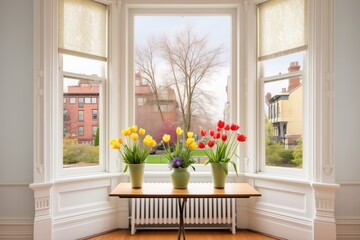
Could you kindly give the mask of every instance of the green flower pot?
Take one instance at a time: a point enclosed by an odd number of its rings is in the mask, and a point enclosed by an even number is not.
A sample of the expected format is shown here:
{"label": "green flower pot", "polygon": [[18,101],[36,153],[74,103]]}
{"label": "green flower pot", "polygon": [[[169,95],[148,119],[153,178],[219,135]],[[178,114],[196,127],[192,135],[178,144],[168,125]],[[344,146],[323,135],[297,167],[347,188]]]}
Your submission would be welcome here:
{"label": "green flower pot", "polygon": [[174,188],[179,189],[186,189],[188,185],[190,178],[190,174],[187,169],[188,168],[174,168],[172,173],[171,174],[171,180]]}
{"label": "green flower pot", "polygon": [[133,188],[137,189],[142,188],[143,179],[144,173],[144,168],[145,164],[144,163],[142,164],[128,164],[130,174],[130,178],[132,187]]}
{"label": "green flower pot", "polygon": [[[225,186],[226,178],[227,174],[226,174],[222,165],[223,163],[211,163],[212,175],[212,179],[214,188],[221,189],[223,189]],[[226,163],[225,165],[227,165]]]}

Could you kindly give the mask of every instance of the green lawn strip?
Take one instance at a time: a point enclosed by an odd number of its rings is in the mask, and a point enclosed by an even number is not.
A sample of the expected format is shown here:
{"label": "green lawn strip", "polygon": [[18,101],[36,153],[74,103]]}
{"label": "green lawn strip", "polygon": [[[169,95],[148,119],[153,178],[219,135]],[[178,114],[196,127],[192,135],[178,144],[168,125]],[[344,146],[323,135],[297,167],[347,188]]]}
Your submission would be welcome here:
{"label": "green lawn strip", "polygon": [[[146,163],[151,164],[168,164],[168,161],[164,155],[160,155],[154,154],[153,155],[149,155],[147,159]],[[197,157],[207,156],[206,155],[204,151],[204,150],[197,149],[192,151],[192,156]]]}

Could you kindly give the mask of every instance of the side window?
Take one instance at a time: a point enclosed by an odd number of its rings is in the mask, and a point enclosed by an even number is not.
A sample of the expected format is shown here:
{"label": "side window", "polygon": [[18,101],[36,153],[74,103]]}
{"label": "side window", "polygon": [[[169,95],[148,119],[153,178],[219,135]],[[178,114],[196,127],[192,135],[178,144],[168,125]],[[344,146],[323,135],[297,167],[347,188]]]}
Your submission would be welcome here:
{"label": "side window", "polygon": [[106,93],[104,88],[107,75],[107,32],[108,12],[107,5],[91,0],[76,1],[68,0],[59,0],[58,26],[59,58],[59,63],[63,93],[63,99],[70,98],[69,102],[64,100],[64,109],[63,127],[64,131],[63,144],[63,166],[67,168],[72,167],[101,165],[103,159],[101,153],[103,152],[104,144],[101,137],[103,129],[104,115],[104,101]]}
{"label": "side window", "polygon": [[263,135],[261,144],[263,148],[261,171],[270,171],[271,167],[302,168],[303,119],[306,112],[303,111],[303,98],[304,86],[306,83],[303,73],[305,69],[305,59],[307,47],[307,41],[305,32],[306,28],[306,0],[290,0],[286,1],[274,0],[270,0],[258,5],[258,77],[260,89],[263,89],[260,93],[261,111],[259,115],[262,116],[263,127],[262,131]]}

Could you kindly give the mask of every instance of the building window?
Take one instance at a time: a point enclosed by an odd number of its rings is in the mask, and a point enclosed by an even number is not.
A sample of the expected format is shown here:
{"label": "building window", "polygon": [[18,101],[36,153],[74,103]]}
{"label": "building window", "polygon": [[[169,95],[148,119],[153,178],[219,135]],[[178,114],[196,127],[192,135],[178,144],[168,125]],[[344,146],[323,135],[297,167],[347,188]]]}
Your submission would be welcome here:
{"label": "building window", "polygon": [[67,128],[65,125],[63,128],[63,137],[66,137],[67,133]]}
{"label": "building window", "polygon": [[84,98],[83,97],[79,97],[78,100],[78,104],[79,108],[83,108],[84,106]]}
{"label": "building window", "polygon": [[78,126],[78,136],[84,136],[84,126]]}
{"label": "building window", "polygon": [[95,136],[96,136],[96,131],[97,133],[98,126],[92,126],[92,135]]}
{"label": "building window", "polygon": [[68,120],[68,110],[66,109],[64,109],[63,114],[63,120],[64,122]]}
{"label": "building window", "polygon": [[84,120],[84,111],[83,110],[79,110],[78,113],[78,120],[79,122],[83,122]]}
{"label": "building window", "polygon": [[92,112],[92,120],[97,120],[98,118],[98,110],[97,109],[93,109]]}
{"label": "building window", "polygon": [[138,97],[137,100],[137,105],[139,106],[143,106],[144,104],[144,98],[140,97]]}
{"label": "building window", "polygon": [[[94,124],[92,117],[88,116],[88,112],[86,104],[97,104],[97,110],[104,114],[101,110],[105,103],[107,91],[105,87],[108,65],[107,52],[108,46],[107,42],[108,38],[107,34],[108,30],[108,6],[97,1],[89,0],[76,1],[76,5],[73,0],[58,0],[58,34],[59,66],[63,93],[64,98],[71,93],[70,103],[67,107],[68,114],[70,121],[63,122],[63,127],[67,127],[67,135],[72,136],[69,138],[63,138],[63,162],[62,166],[66,165],[68,167],[61,170],[66,174],[70,164],[81,162],[80,166],[75,165],[69,168],[79,167],[78,172],[99,171],[104,171],[104,156],[105,152],[102,138],[104,129],[103,122],[98,120],[105,119],[96,114],[97,124],[99,127],[99,140],[96,146],[92,145],[95,137],[93,133],[94,128],[90,127]],[[82,166],[88,166],[91,165],[91,170],[81,169]],[[81,122],[81,126],[77,125],[77,122]],[[78,104],[75,102],[78,97]]]}
{"label": "building window", "polygon": [[64,105],[67,101],[66,99],[68,98],[64,97],[63,101]]}
{"label": "building window", "polygon": [[262,104],[260,116],[263,116],[263,120],[264,126],[262,131],[264,140],[261,144],[264,150],[262,157],[262,164],[260,168],[263,171],[276,171],[277,168],[272,167],[302,168],[303,104],[303,91],[304,79],[303,72],[305,68],[305,56],[307,47],[305,19],[305,0],[290,0],[286,1],[276,0],[270,0],[258,5],[258,67],[260,87],[263,91],[260,95]]}

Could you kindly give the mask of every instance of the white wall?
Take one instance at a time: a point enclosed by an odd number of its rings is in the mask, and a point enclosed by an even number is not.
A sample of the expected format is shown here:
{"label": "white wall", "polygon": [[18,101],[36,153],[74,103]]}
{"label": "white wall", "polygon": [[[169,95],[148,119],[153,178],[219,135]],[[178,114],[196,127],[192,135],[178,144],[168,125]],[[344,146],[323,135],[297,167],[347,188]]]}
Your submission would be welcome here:
{"label": "white wall", "polygon": [[0,0],[0,7],[0,117],[0,212],[0,239],[4,239],[16,232],[25,238],[32,236],[32,223],[34,215],[34,204],[33,191],[27,186],[32,182],[33,176],[33,60],[33,0]]}
{"label": "white wall", "polygon": [[360,153],[359,149],[360,145],[360,79],[359,75],[360,63],[360,2],[359,0],[335,0],[335,52],[336,56],[335,73],[335,136],[336,183],[340,183],[341,187],[336,196],[336,205],[335,212],[337,224],[337,229],[338,239],[360,239]]}

